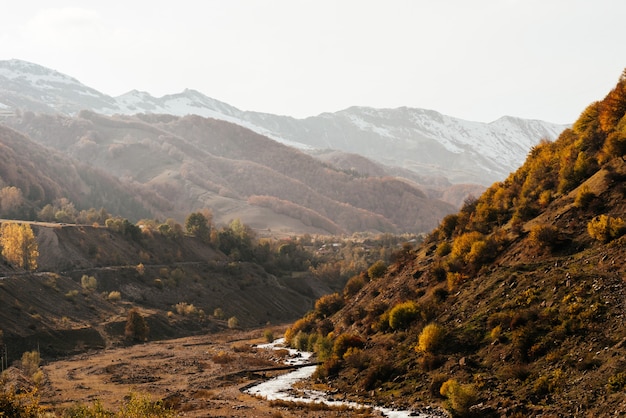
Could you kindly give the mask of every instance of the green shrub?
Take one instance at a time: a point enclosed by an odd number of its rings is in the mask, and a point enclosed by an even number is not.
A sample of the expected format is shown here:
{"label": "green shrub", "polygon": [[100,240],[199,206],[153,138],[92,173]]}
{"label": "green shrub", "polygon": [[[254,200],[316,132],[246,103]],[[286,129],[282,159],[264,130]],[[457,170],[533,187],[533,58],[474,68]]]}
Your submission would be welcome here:
{"label": "green shrub", "polygon": [[315,342],[313,349],[317,356],[320,361],[325,361],[331,357],[333,349],[333,343],[332,339],[327,336],[319,336]]}
{"label": "green shrub", "polygon": [[394,330],[406,329],[413,321],[419,317],[420,310],[417,304],[412,301],[408,301],[406,302],[400,303],[394,306],[389,313],[389,326]]}
{"label": "green shrub", "polygon": [[105,409],[101,401],[95,400],[90,406],[80,403],[72,406],[64,410],[62,416],[65,418],[106,418],[113,417],[113,413]]}
{"label": "green shrub", "polygon": [[374,279],[383,277],[387,270],[387,267],[384,261],[380,260],[371,265],[368,271],[368,276],[370,279]]}
{"label": "green shrub", "polygon": [[128,400],[122,407],[115,416],[121,418],[142,418],[146,417],[159,418],[164,418],[175,417],[176,413],[170,409],[164,406],[162,401],[152,401],[149,394],[145,394],[131,393]]}
{"label": "green shrub", "polygon": [[343,292],[346,297],[350,297],[355,295],[362,289],[365,284],[365,280],[361,275],[357,275],[350,278],[346,284]]}

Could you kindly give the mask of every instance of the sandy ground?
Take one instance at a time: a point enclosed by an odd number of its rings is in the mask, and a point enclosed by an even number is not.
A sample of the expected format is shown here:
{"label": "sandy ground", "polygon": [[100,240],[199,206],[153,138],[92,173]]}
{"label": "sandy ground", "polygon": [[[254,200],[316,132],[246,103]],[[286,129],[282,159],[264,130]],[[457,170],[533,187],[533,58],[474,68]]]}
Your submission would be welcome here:
{"label": "sandy ground", "polygon": [[241,389],[252,383],[285,371],[249,372],[251,370],[280,365],[286,353],[265,349],[258,349],[253,345],[265,342],[262,338],[263,330],[251,332],[229,332],[164,341],[154,342],[84,354],[48,363],[43,368],[47,379],[41,392],[43,404],[60,409],[79,402],[89,404],[98,398],[107,409],[118,410],[129,393],[150,394],[153,400],[162,399],[182,416],[199,417],[315,417],[353,416],[357,414],[346,411],[313,410],[309,408],[295,405],[272,405],[267,401],[244,393]]}

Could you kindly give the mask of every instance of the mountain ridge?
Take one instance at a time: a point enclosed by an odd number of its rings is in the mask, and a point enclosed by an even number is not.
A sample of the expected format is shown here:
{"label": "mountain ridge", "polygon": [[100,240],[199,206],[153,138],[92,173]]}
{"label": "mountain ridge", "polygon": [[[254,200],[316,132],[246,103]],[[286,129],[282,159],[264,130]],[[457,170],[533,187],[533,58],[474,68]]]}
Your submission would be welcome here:
{"label": "mountain ridge", "polygon": [[[242,110],[192,89],[156,98],[147,93],[133,90],[115,98],[96,91],[67,76],[63,80],[72,82],[68,93],[63,95],[56,84],[45,78],[46,71],[59,77],[63,75],[38,65],[17,60],[0,61],[0,103],[14,108],[29,107],[36,111],[58,112],[71,115],[85,109],[105,114],[161,113],[182,116],[191,114],[223,120],[240,125],[282,143],[304,150],[329,148],[362,155],[384,164],[399,166],[422,175],[444,175],[454,183],[476,182],[486,186],[505,177],[522,163],[531,147],[543,139],[553,140],[567,126],[546,122],[505,116],[489,123],[473,122],[447,116],[431,110],[402,107],[395,109],[377,109],[359,106],[354,106],[335,113],[326,113],[301,119],[285,116]],[[39,86],[32,86],[33,76]],[[25,75],[35,72],[31,78]]]}

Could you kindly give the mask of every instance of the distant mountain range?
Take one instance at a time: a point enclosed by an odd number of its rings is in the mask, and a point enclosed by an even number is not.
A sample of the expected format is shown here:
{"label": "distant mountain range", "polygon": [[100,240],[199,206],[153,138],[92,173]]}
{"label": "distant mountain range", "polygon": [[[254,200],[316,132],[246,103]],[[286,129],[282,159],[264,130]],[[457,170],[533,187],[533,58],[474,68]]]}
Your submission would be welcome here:
{"label": "distant mountain range", "polygon": [[135,90],[118,97],[112,97],[82,84],[76,79],[39,65],[18,60],[0,61],[0,111],[15,108],[47,113],[75,115],[82,109],[108,115],[120,114],[127,115],[141,113],[183,116],[191,114],[227,121],[244,127],[282,143],[310,152],[317,150],[338,150],[363,156],[389,167],[401,168],[421,177],[443,177],[453,183],[477,183],[484,186],[503,179],[521,165],[530,149],[542,139],[554,140],[567,126],[536,120],[529,120],[507,116],[490,123],[473,122],[447,116],[431,110],[406,108],[382,109],[354,107],[335,113],[326,113],[303,119],[242,110],[209,97],[197,91],[188,89],[180,93],[156,98],[147,93]]}

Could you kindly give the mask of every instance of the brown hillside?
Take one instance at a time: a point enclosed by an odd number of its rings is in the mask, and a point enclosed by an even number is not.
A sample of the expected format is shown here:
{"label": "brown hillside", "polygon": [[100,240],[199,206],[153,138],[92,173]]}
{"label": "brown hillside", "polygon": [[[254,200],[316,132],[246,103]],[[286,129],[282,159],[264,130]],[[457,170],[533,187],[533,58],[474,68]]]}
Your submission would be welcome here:
{"label": "brown hillside", "polygon": [[626,304],[626,71],[607,98],[588,107],[571,129],[566,131],[553,143],[543,143],[533,149],[524,165],[503,182],[494,184],[479,199],[467,202],[458,214],[447,216],[422,247],[390,266],[381,278],[370,268],[370,280],[358,293],[348,292],[342,303],[317,302],[316,310],[295,323],[288,333],[293,345],[307,346],[306,341],[319,341],[311,346],[325,361],[316,376],[354,397],[371,398],[383,403],[417,407],[426,404],[441,404],[454,416],[480,417],[563,416],[588,417],[622,416],[626,411],[626,331],[624,315]]}
{"label": "brown hillside", "polygon": [[21,190],[22,202],[14,206],[4,204],[2,216],[9,218],[14,217],[33,219],[36,211],[60,198],[66,198],[75,204],[77,209],[99,208],[106,207],[110,212],[136,220],[151,214],[135,197],[136,192],[135,188],[124,186],[117,180],[106,173],[66,157],[60,153],[44,147],[5,126],[0,125],[0,188],[14,186]]}
{"label": "brown hillside", "polygon": [[[315,299],[334,290],[333,285],[304,274],[298,277],[290,275],[273,276],[256,264],[232,261],[195,237],[182,237],[176,240],[157,235],[136,240],[106,228],[33,224],[39,246],[38,270],[32,273],[17,271],[3,262],[0,266],[0,320],[4,343],[9,349],[11,360],[17,359],[22,353],[39,347],[44,358],[124,344],[124,329],[129,309],[137,306],[150,327],[150,341],[226,329],[228,317],[236,317],[241,327],[260,327],[292,321],[312,308]],[[93,276],[98,284],[94,291],[82,286],[83,276]],[[223,317],[213,316],[217,307],[223,311]],[[111,292],[119,292],[119,300],[111,296]]]}
{"label": "brown hillside", "polygon": [[[313,212],[320,220],[317,225],[338,225],[343,233],[362,231],[397,232],[417,232],[430,230],[444,216],[454,210],[452,205],[429,197],[413,185],[393,178],[359,177],[325,165],[312,157],[233,124],[195,116],[180,118],[168,116],[106,117],[83,111],[77,118],[26,113],[11,121],[12,126],[40,142],[64,152],[77,159],[100,168],[130,184],[146,186],[159,198],[151,198],[149,194],[143,196],[144,202],[156,207],[162,216],[182,219],[193,210],[205,207],[212,209],[216,222],[226,223],[238,217],[258,229],[282,230],[287,225],[294,225],[293,230],[284,232],[335,233],[312,225],[308,220]],[[273,205],[264,205],[261,216],[251,215],[258,212],[258,207],[250,205],[249,199],[255,196],[266,196],[289,204],[277,210],[272,209]]]}

